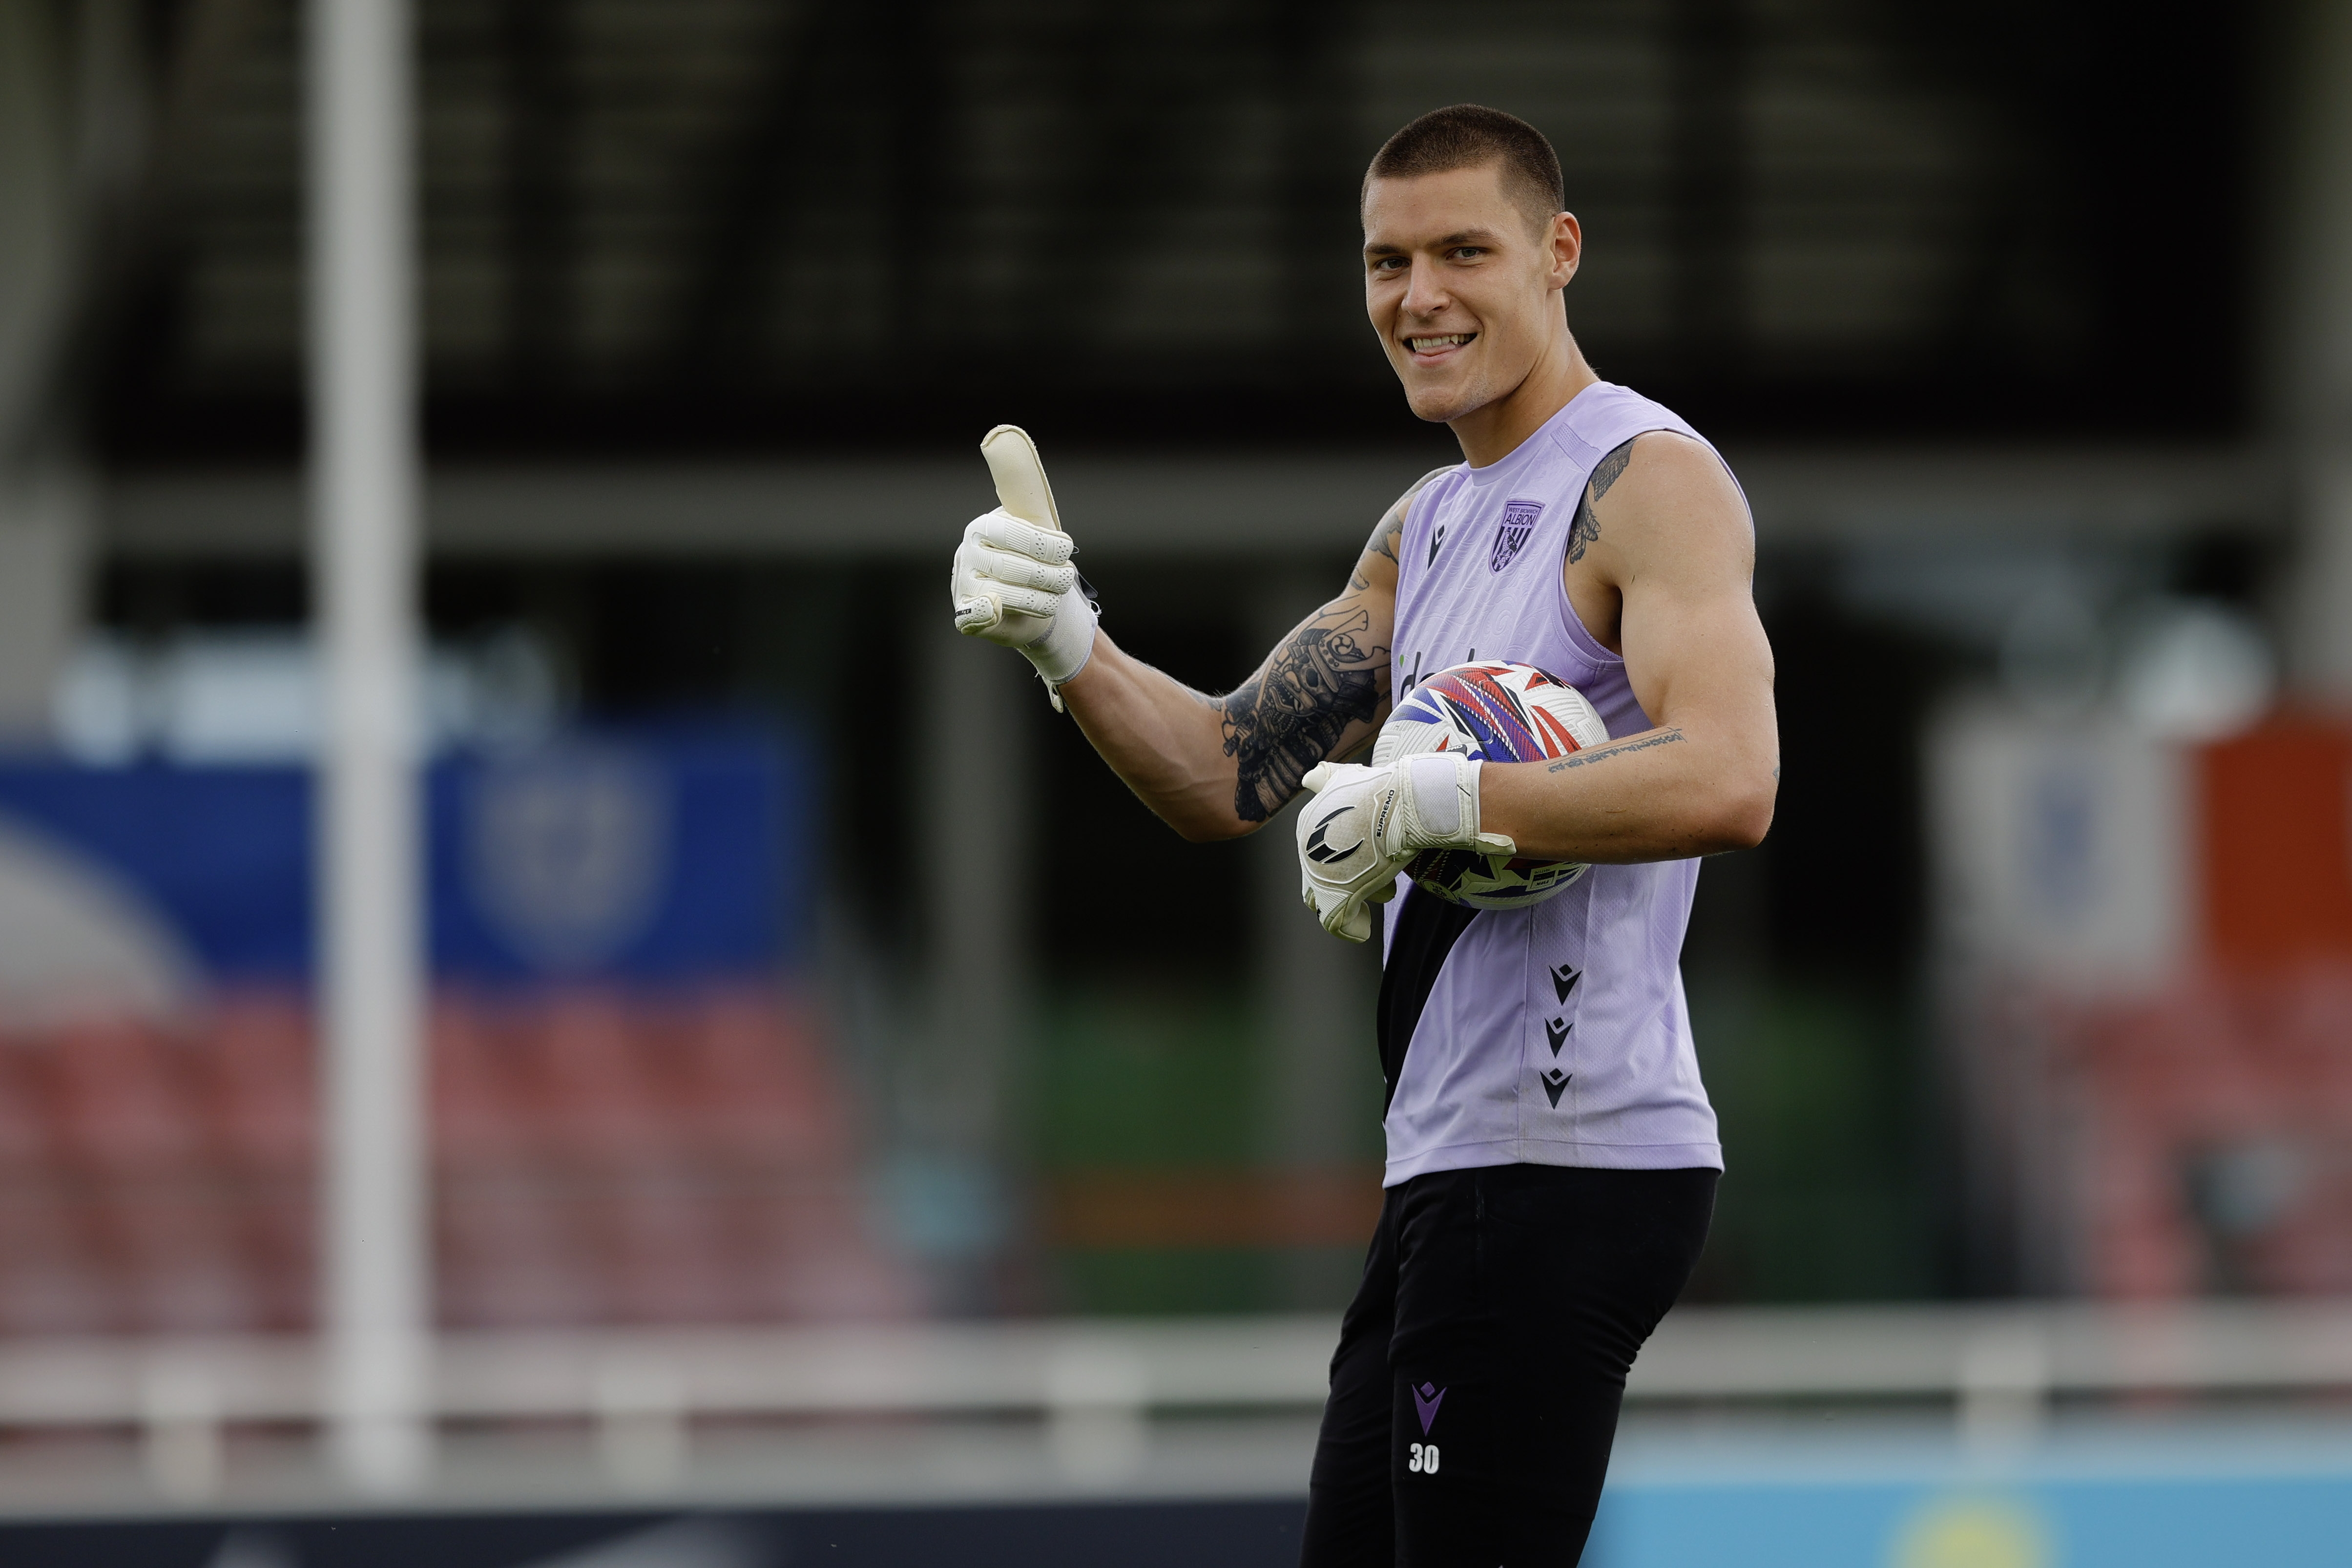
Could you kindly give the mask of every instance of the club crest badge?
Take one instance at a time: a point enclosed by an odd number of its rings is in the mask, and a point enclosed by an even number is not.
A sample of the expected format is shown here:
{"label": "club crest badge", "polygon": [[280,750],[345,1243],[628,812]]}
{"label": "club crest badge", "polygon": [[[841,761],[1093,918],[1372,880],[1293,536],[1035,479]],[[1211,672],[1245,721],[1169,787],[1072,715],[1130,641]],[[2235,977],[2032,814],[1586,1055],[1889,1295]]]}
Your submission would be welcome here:
{"label": "club crest badge", "polygon": [[1489,572],[1499,573],[1514,562],[1531,535],[1543,510],[1544,503],[1538,500],[1514,499],[1507,501],[1490,551]]}

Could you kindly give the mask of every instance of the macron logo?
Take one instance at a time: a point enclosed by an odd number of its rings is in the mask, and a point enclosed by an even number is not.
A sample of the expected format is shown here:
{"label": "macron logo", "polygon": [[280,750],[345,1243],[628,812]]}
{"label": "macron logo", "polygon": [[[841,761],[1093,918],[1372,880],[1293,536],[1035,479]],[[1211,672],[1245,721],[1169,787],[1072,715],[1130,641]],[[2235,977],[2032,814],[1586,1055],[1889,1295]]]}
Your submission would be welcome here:
{"label": "macron logo", "polygon": [[1429,1436],[1446,1391],[1427,1382],[1412,1390],[1417,1415],[1425,1437]]}

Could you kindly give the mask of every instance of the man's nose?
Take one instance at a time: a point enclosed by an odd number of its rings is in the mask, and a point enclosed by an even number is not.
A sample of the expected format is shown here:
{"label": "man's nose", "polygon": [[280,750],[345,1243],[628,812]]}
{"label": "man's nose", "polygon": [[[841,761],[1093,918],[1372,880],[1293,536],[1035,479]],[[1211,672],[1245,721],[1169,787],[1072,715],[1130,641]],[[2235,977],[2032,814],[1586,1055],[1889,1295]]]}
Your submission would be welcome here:
{"label": "man's nose", "polygon": [[1433,315],[1451,302],[1435,267],[1424,258],[1415,257],[1412,261],[1407,293],[1402,302],[1402,310],[1416,315]]}

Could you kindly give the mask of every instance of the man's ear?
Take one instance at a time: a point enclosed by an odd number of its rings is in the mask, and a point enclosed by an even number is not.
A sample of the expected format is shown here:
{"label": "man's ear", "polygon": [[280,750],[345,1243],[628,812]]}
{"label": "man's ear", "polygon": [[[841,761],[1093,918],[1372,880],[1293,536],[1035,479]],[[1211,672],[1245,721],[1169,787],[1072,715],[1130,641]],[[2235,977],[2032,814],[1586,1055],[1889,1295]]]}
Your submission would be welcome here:
{"label": "man's ear", "polygon": [[1563,287],[1573,278],[1580,263],[1581,245],[1580,226],[1572,213],[1561,212],[1553,216],[1549,238],[1552,254],[1552,273],[1559,286]]}

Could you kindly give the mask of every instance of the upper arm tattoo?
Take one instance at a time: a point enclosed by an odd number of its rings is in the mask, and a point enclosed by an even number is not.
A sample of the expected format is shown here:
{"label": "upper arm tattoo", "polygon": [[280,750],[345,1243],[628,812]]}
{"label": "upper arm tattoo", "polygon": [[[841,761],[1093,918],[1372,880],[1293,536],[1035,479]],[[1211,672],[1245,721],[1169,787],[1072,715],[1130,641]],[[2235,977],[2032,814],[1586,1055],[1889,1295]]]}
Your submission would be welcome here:
{"label": "upper arm tattoo", "polygon": [[1610,450],[1596,465],[1572,520],[1567,554],[1570,563],[1580,562],[1589,545],[1600,537],[1600,524],[1593,506],[1615,482],[1629,463],[1635,437]]}
{"label": "upper arm tattoo", "polygon": [[1368,540],[1356,565],[1351,569],[1349,585],[1351,591],[1361,592],[1370,588],[1370,583],[1363,566],[1363,556],[1382,555],[1393,563],[1397,562],[1404,513],[1415,490],[1384,514]]}
{"label": "upper arm tattoo", "polygon": [[1429,471],[1417,479],[1383,515],[1366,544],[1364,553],[1384,556],[1393,563],[1399,563],[1402,531],[1413,501],[1431,482],[1452,470],[1452,467],[1443,467]]}
{"label": "upper arm tattoo", "polygon": [[[1375,722],[1389,694],[1388,647],[1368,644],[1372,616],[1350,596],[1329,605],[1277,647],[1263,669],[1216,704],[1223,712],[1223,753],[1237,759],[1235,813],[1242,821],[1264,822],[1296,795],[1306,770],[1331,756],[1350,724]],[[1412,502],[1432,481],[1451,470],[1451,466],[1433,469],[1417,479],[1378,521],[1349,579],[1351,595],[1370,589],[1361,557],[1378,555],[1398,563],[1402,532]]]}
{"label": "upper arm tattoo", "polygon": [[1305,772],[1328,756],[1351,723],[1373,721],[1386,695],[1388,647],[1368,644],[1371,616],[1360,605],[1346,599],[1334,603],[1286,637],[1258,673],[1217,703],[1223,712],[1223,752],[1238,763],[1234,811],[1243,822],[1266,820],[1297,793]]}

